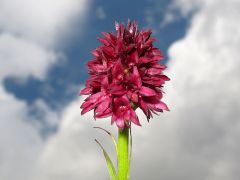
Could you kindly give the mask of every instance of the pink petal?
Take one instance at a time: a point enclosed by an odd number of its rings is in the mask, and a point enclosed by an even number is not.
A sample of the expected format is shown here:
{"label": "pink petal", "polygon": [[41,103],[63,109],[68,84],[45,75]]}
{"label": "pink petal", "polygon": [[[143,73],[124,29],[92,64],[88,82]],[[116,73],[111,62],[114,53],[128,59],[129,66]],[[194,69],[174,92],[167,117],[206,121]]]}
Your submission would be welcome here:
{"label": "pink petal", "polygon": [[110,33],[108,33],[102,32],[102,33],[112,46],[113,45],[116,43],[116,37]]}
{"label": "pink petal", "polygon": [[110,46],[103,46],[102,49],[103,52],[109,56],[115,58],[117,57],[115,51],[115,49]]}
{"label": "pink petal", "polygon": [[88,87],[87,87],[83,89],[82,89],[80,93],[80,95],[87,95],[91,93],[92,89]]}
{"label": "pink petal", "polygon": [[99,54],[98,49],[96,49],[91,52],[95,57],[99,57]]}
{"label": "pink petal", "polygon": [[162,70],[166,69],[166,66],[161,64],[155,64],[151,66],[154,68],[162,69]]}
{"label": "pink petal", "polygon": [[131,113],[130,109],[128,110],[126,110],[123,115],[123,119],[128,122],[131,121]]}
{"label": "pink petal", "polygon": [[161,101],[157,104],[155,104],[155,107],[158,109],[169,111],[169,109],[165,103]]}
{"label": "pink petal", "polygon": [[104,118],[108,117],[112,115],[112,110],[109,106],[109,108],[104,111],[105,112],[101,112],[97,114],[95,114],[96,119],[97,118]]}
{"label": "pink petal", "polygon": [[117,125],[119,129],[124,129],[125,125],[125,123],[123,119],[122,118],[118,118],[116,121],[116,125]]}
{"label": "pink petal", "polygon": [[147,63],[152,61],[152,59],[147,57],[140,57],[139,61],[142,63]]}
{"label": "pink petal", "polygon": [[124,73],[124,70],[122,65],[121,60],[118,60],[118,61],[112,69],[113,82],[115,82],[122,81],[124,76],[123,77]]}
{"label": "pink petal", "polygon": [[111,85],[111,91],[110,89],[111,94],[121,96],[125,94],[126,94],[126,90],[121,86],[117,85]]}
{"label": "pink petal", "polygon": [[130,54],[129,59],[129,64],[132,65],[137,64],[139,60],[139,56],[137,50],[134,51],[134,52]]}
{"label": "pink petal", "polygon": [[105,100],[98,104],[97,109],[96,107],[95,113],[99,113],[103,112],[109,107],[110,103],[110,99],[105,99]]}
{"label": "pink petal", "polygon": [[150,29],[144,32],[143,33],[143,37],[144,41],[147,41],[149,38],[152,32]]}
{"label": "pink petal", "polygon": [[92,103],[93,105],[93,103],[89,101],[85,101],[85,103],[84,101],[80,107],[81,108],[85,108],[91,105]]}
{"label": "pink petal", "polygon": [[160,78],[165,81],[169,81],[171,79],[169,78],[165,75],[160,75]]}
{"label": "pink petal", "polygon": [[164,80],[159,77],[154,77],[156,76],[148,77],[146,76],[142,78],[142,80],[144,83],[158,87],[164,84],[166,82]]}
{"label": "pink petal", "polygon": [[157,39],[151,38],[150,37],[147,41],[147,43],[146,41],[142,47],[142,49],[144,49],[148,48],[152,46],[152,43]]}
{"label": "pink petal", "polygon": [[140,92],[141,95],[146,96],[155,96],[156,94],[155,90],[152,89],[144,86],[142,86],[139,92]]}
{"label": "pink petal", "polygon": [[115,27],[116,31],[119,31],[120,25],[116,20],[115,22]]}
{"label": "pink petal", "polygon": [[119,129],[123,129],[125,125],[125,123],[122,116],[118,116],[114,113],[113,113],[111,121],[111,125],[112,124],[115,122]]}
{"label": "pink petal", "polygon": [[153,55],[153,59],[152,57],[153,61],[158,61],[164,58],[162,57],[164,56],[159,55],[155,55],[154,57]]}
{"label": "pink petal", "polygon": [[131,98],[132,101],[136,103],[138,102],[138,95],[136,93],[132,93]]}
{"label": "pink petal", "polygon": [[84,103],[81,106],[82,110],[83,109],[81,113],[82,115],[89,111],[93,109],[101,102],[107,98],[107,96],[100,96],[102,95],[101,91],[100,93],[95,93],[97,94],[92,95],[86,99]]}
{"label": "pink petal", "polygon": [[98,39],[103,45],[108,46],[110,45],[109,41],[107,39],[103,38],[98,38]]}
{"label": "pink petal", "polygon": [[133,68],[133,72],[131,77],[130,82],[131,83],[135,84],[137,87],[138,88],[140,88],[142,85],[142,83],[140,75],[137,67],[135,65]]}
{"label": "pink petal", "polygon": [[113,113],[112,116],[111,120],[111,124],[112,124],[116,121],[117,117],[115,113]]}
{"label": "pink petal", "polygon": [[139,99],[139,106],[147,117],[149,120],[150,116],[150,113],[146,104],[142,99]]}
{"label": "pink petal", "polygon": [[84,101],[88,101],[92,103],[96,102],[98,99],[104,95],[102,92],[98,92],[98,93],[92,95],[85,99],[87,100]]}
{"label": "pink petal", "polygon": [[152,75],[158,74],[162,73],[162,69],[154,68],[150,68],[147,70],[147,74]]}
{"label": "pink petal", "polygon": [[102,88],[100,89],[103,89],[105,92],[109,86],[108,77],[104,77],[101,83],[102,84]]}
{"label": "pink petal", "polygon": [[127,27],[129,31],[129,33],[134,34],[135,34],[137,30],[137,26],[138,27],[136,22],[134,21],[135,22],[131,22],[129,19],[128,22]]}
{"label": "pink petal", "polygon": [[152,49],[152,54],[155,55],[161,55],[161,51],[159,49],[155,48]]}
{"label": "pink petal", "polygon": [[114,107],[118,109],[120,106],[130,106],[130,102],[128,98],[126,96],[122,96],[120,97],[114,98],[114,105],[117,107]]}
{"label": "pink petal", "polygon": [[139,121],[138,116],[137,116],[135,111],[132,109],[130,110],[131,114],[131,119],[130,120],[135,124],[139,126],[141,126],[140,122]]}
{"label": "pink petal", "polygon": [[93,108],[94,110],[95,104],[92,104],[88,106],[82,109],[84,110],[81,111],[81,115],[85,114],[87,112],[91,111]]}

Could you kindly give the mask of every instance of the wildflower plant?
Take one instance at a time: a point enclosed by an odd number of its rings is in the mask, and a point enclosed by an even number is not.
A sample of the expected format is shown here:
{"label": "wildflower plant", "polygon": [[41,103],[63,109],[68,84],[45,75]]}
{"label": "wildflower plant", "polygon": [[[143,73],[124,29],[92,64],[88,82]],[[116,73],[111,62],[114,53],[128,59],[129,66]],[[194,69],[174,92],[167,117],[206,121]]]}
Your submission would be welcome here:
{"label": "wildflower plant", "polygon": [[114,138],[111,133],[105,130],[112,138],[116,147],[118,164],[118,171],[116,171],[112,162],[108,155],[100,143],[96,140],[102,149],[107,162],[108,169],[112,180],[128,180],[129,176],[130,159],[129,154],[129,139],[132,140],[129,135],[132,123],[141,127],[141,123],[135,111],[139,107],[144,113],[148,121],[152,118],[153,113],[162,112],[168,109],[167,105],[162,101],[163,93],[162,88],[164,83],[170,79],[162,73],[167,67],[159,63],[163,58],[163,56],[159,49],[153,46],[155,39],[151,37],[151,30],[139,30],[136,22],[128,21],[126,28],[123,24],[115,23],[116,32],[115,34],[103,32],[103,36],[97,39],[101,42],[101,46],[92,51],[94,58],[87,63],[89,75],[89,78],[86,83],[86,87],[79,93],[82,95],[88,95],[81,106],[82,111],[81,114],[94,110],[94,118],[102,118],[111,117],[111,124],[115,123],[118,129],[118,143]]}

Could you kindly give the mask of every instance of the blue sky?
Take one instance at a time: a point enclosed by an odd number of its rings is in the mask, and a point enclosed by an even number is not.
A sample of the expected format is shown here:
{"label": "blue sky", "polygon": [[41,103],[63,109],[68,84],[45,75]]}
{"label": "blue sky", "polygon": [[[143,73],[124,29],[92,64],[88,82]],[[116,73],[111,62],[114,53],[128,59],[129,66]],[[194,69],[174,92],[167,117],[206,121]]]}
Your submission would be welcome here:
{"label": "blue sky", "polygon": [[141,1],[67,0],[0,0],[0,179],[9,180],[69,180],[82,179],[91,180],[108,178],[105,162],[100,150],[94,141],[96,137],[114,158],[114,149],[109,139],[101,132],[97,131],[91,127],[100,126],[109,130],[116,135],[117,130],[115,126],[111,126],[109,119],[101,119],[94,121],[92,112],[81,116],[79,108],[85,97],[77,96],[87,79],[86,62],[91,59],[91,51],[100,45],[97,39],[103,31],[114,32],[114,21],[125,22],[129,19],[137,21],[140,27],[153,29],[153,36],[158,40],[155,44],[163,53],[166,57],[163,62],[168,66],[166,73],[171,79],[164,87],[165,94],[164,99],[171,111],[153,117],[148,124],[142,111],[136,110],[143,127],[133,127],[133,149],[131,179],[144,180],[156,180],[160,179],[169,180],[239,180],[240,174],[239,142],[240,134],[240,98],[239,94],[240,84],[239,78],[240,60],[240,26],[238,22],[240,4],[238,0],[222,0],[220,4],[218,0],[145,0]]}

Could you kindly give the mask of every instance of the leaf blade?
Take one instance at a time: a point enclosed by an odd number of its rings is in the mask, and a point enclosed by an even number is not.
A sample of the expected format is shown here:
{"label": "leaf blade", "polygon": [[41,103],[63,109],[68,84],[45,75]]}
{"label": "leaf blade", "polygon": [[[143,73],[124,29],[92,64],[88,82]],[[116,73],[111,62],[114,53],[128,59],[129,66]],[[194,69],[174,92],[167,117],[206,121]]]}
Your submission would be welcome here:
{"label": "leaf blade", "polygon": [[118,180],[117,174],[113,164],[109,156],[106,151],[97,139],[95,139],[95,140],[102,150],[106,161],[109,174],[111,178],[111,180]]}
{"label": "leaf blade", "polygon": [[114,144],[115,149],[116,153],[118,153],[117,148],[117,143],[115,138],[110,132],[103,128],[99,127],[92,127],[94,128],[102,130],[108,134],[111,138]]}

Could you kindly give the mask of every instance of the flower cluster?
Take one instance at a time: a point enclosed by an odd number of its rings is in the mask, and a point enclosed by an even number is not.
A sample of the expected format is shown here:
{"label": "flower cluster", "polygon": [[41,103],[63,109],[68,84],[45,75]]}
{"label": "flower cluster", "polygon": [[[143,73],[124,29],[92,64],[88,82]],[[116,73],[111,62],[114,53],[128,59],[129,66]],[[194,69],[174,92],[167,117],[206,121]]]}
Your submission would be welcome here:
{"label": "flower cluster", "polygon": [[115,122],[118,128],[122,129],[126,126],[129,126],[131,122],[140,126],[140,122],[134,110],[139,107],[145,114],[148,120],[152,117],[152,113],[161,112],[168,109],[167,105],[161,101],[163,95],[162,88],[163,84],[170,79],[163,74],[163,70],[167,67],[158,63],[163,57],[159,49],[152,46],[155,39],[151,37],[151,30],[143,30],[139,31],[136,22],[129,21],[126,27],[122,24],[116,23],[116,34],[102,32],[103,36],[98,40],[103,44],[92,52],[94,58],[87,63],[90,76],[86,83],[86,87],[81,91],[80,95],[89,95],[81,106],[82,110],[82,114],[94,109],[94,118],[103,118],[111,116],[111,124]]}

